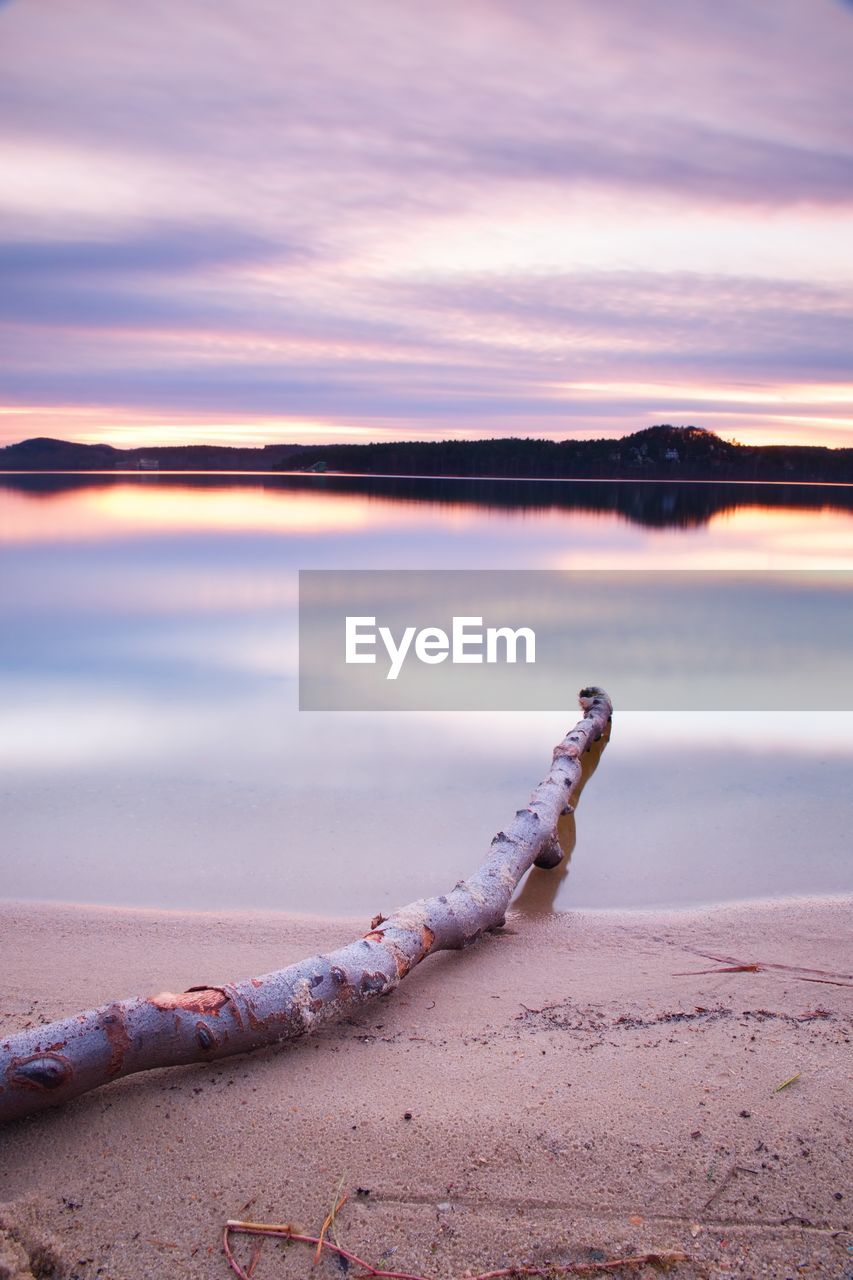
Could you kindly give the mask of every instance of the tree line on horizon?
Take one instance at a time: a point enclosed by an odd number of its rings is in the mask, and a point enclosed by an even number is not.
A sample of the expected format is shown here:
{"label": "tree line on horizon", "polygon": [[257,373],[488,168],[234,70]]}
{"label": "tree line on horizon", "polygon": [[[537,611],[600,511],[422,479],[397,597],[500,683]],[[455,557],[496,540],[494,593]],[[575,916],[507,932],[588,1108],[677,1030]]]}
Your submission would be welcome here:
{"label": "tree line on horizon", "polygon": [[92,470],[133,469],[147,461],[172,470],[330,471],[379,475],[415,475],[549,479],[575,478],[769,480],[853,483],[853,449],[803,445],[747,445],[729,441],[705,429],[661,424],[622,437],[580,440],[504,437],[476,440],[396,441],[321,445],[277,444],[255,447],[212,445],[169,445],[122,449],[104,444],[85,444],[41,437],[0,449],[0,470]]}

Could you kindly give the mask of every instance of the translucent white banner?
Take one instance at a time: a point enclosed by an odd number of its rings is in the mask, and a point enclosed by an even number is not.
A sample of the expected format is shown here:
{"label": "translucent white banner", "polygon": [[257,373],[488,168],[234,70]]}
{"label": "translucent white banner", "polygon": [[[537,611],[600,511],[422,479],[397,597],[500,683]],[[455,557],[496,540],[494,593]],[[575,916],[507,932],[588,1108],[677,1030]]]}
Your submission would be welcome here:
{"label": "translucent white banner", "polygon": [[846,571],[766,572],[600,571],[309,571],[300,571],[300,708],[307,710],[545,710],[572,704],[579,688],[591,684],[604,685],[622,710],[830,710],[853,709],[853,573]]}

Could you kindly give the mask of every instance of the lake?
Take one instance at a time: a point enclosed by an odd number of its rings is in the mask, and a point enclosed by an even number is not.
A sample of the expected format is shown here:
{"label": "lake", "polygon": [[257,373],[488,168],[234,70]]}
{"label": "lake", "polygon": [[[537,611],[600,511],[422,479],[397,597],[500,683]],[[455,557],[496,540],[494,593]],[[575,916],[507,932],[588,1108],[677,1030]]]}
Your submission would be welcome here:
{"label": "lake", "polygon": [[[549,712],[299,712],[297,701],[297,569],[330,568],[812,570],[853,568],[853,488],[843,486],[511,481],[230,474],[8,474],[0,475],[2,658],[2,893],[5,897],[180,908],[264,908],[312,914],[372,915],[446,888],[469,872],[548,767],[551,749],[578,717],[572,692]],[[559,872],[533,871],[517,902],[526,911],[668,906],[849,891],[853,713],[809,714],[806,694],[801,708],[762,713],[616,711],[612,736],[563,836],[572,856]]]}

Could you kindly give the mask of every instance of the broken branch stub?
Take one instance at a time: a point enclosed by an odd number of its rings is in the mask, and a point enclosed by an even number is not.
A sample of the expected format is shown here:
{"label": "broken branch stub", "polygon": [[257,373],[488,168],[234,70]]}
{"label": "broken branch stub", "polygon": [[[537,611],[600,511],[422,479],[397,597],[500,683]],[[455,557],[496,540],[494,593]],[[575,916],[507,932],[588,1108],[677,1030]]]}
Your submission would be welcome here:
{"label": "broken branch stub", "polygon": [[510,825],[495,836],[487,857],[473,875],[446,894],[416,901],[377,923],[365,936],[329,954],[309,958],[278,971],[229,985],[195,987],[183,992],[123,1000],[0,1040],[0,1123],[61,1103],[118,1078],[154,1068],[214,1060],[305,1035],[324,1022],[343,1015],[373,997],[391,992],[413,967],[434,952],[465,947],[485,931],[500,928],[513,893],[523,875],[535,863],[549,868],[559,862],[557,823],[582,779],[581,756],[606,730],[613,709],[608,695],[600,688],[586,688],[578,696],[584,716],[554,750],[551,769]]}

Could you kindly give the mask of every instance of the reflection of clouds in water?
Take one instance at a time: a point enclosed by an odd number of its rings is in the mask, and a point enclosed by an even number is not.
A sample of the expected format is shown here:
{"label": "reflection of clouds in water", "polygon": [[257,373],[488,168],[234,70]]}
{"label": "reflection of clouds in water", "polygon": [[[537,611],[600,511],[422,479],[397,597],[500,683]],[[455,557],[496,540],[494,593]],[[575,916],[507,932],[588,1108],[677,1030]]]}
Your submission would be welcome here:
{"label": "reflection of clouds in water", "polygon": [[[185,485],[180,523],[157,485],[138,490],[133,520],[98,502],[60,510],[65,499],[0,493],[0,520],[15,502],[32,504],[5,552],[2,645],[14,686],[4,691],[0,755],[9,783],[4,801],[4,893],[54,897],[192,906],[265,905],[287,909],[373,912],[446,887],[475,866],[495,831],[527,797],[547,766],[550,750],[576,718],[576,689],[568,684],[549,713],[299,714],[294,686],[296,570],[303,567],[543,567],[571,554],[582,567],[719,567],[733,557],[737,567],[850,562],[852,518],[844,512],[739,509],[687,529],[630,522],[625,512],[442,505],[330,493],[311,495],[318,520],[306,523],[290,492],[245,490],[222,505]],[[696,901],[836,890],[844,883],[838,867],[847,849],[853,715],[626,713],[619,706],[605,763],[579,805],[571,876],[551,882],[558,908]],[[349,504],[371,516],[365,524],[334,513]]]}
{"label": "reflection of clouds in water", "polygon": [[135,539],[186,531],[195,535],[217,532],[310,535],[330,535],[406,522],[405,515],[396,504],[352,495],[341,501],[329,500],[328,495],[294,491],[283,493],[257,486],[199,486],[159,483],[159,478],[149,485],[117,481],[61,492],[35,500],[4,487],[2,494],[3,515],[2,542],[84,541],[125,536],[129,531]]}
{"label": "reflection of clouds in water", "polygon": [[294,617],[283,620],[262,619],[256,622],[232,623],[229,619],[213,633],[182,627],[170,628],[146,635],[127,635],[119,646],[125,658],[137,664],[155,663],[184,664],[226,680],[229,676],[254,677],[261,681],[294,680],[298,674],[298,640]]}
{"label": "reflection of clouds in water", "polygon": [[[495,831],[526,798],[547,767],[551,748],[575,719],[574,713],[545,717],[483,715],[474,740],[468,716],[287,715],[271,696],[223,697],[218,704],[164,693],[153,704],[91,683],[84,698],[77,686],[43,685],[41,710],[32,691],[24,689],[2,745],[8,788],[4,803],[4,892],[10,895],[195,907],[250,906],[369,915],[428,893],[441,892],[479,863]],[[788,728],[779,750],[769,752],[745,733],[702,743],[643,732],[655,718],[618,715],[597,776],[578,802],[570,874],[536,872],[523,906],[542,893],[559,909],[689,903],[792,894],[841,892],[846,884],[851,736],[844,751],[801,750]]]}
{"label": "reflection of clouds in water", "polygon": [[[675,540],[671,530],[644,530],[635,540],[629,559],[641,558],[643,569],[725,570],[760,570],[853,568],[853,521],[847,513],[819,510],[798,512],[787,510],[761,510],[746,507],[715,517],[710,524],[681,532]],[[567,569],[595,568],[599,570],[627,568],[624,546],[611,547],[593,540],[590,544],[559,553],[548,567]]]}
{"label": "reflection of clouds in water", "polygon": [[340,477],[323,478],[324,489],[305,488],[303,479],[163,478],[149,484],[97,478],[51,479],[58,491],[16,490],[30,479],[6,478],[0,491],[0,540],[30,549],[70,543],[82,554],[97,556],[97,544],[133,543],[136,572],[145,558],[168,580],[168,570],[186,562],[203,575],[205,568],[221,575],[237,563],[250,579],[258,557],[279,567],[464,567],[611,568],[734,568],[853,567],[853,516],[846,508],[846,490],[767,486],[737,486],[610,483],[558,484],[376,480]]}
{"label": "reflection of clouds in water", "polygon": [[52,613],[61,607],[74,616],[118,613],[143,617],[154,615],[208,615],[295,608],[298,595],[296,574],[285,565],[279,570],[251,566],[198,564],[191,558],[182,564],[180,548],[165,548],[161,559],[147,547],[144,558],[132,564],[100,563],[96,556],[89,558],[86,574],[69,573],[67,565],[53,560],[48,551],[36,566],[31,560],[24,564],[10,563],[4,578],[7,590],[15,588],[14,606],[7,601],[6,612],[13,608],[17,615]]}
{"label": "reflection of clouds in water", "polygon": [[[820,756],[828,751],[853,756],[853,711],[821,712],[819,718],[812,719],[808,711],[793,709],[789,711],[766,711],[743,714],[728,712],[625,712],[620,716],[618,725],[620,745],[626,753],[640,754],[673,742],[695,745],[722,752],[733,750],[749,753],[788,753],[795,746],[797,753]],[[808,732],[802,732],[804,724],[808,726]]]}
{"label": "reflection of clouds in water", "polygon": [[112,772],[136,764],[149,766],[166,758],[175,760],[199,747],[211,733],[222,732],[215,707],[197,708],[189,716],[185,707],[140,700],[116,690],[109,692],[85,691],[75,686],[59,691],[42,682],[20,706],[10,705],[7,697],[0,729],[0,766],[10,773],[77,772],[97,768]]}
{"label": "reflection of clouds in water", "polygon": [[[796,752],[821,755],[829,751],[853,756],[853,711],[824,712],[806,735],[799,731],[808,713],[801,710],[751,712],[747,716],[726,711],[620,711],[617,706],[612,734],[619,755],[644,755],[672,744],[700,747],[708,751],[790,752],[792,735],[796,736]],[[535,761],[544,744],[552,745],[561,739],[574,712],[572,696],[566,695],[566,711],[533,713],[518,712],[492,713],[423,712],[417,715],[417,724],[439,727],[443,737],[472,753],[485,753],[491,758],[511,758],[520,753]]]}

